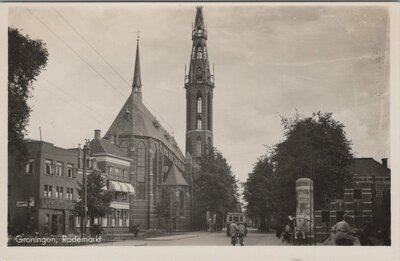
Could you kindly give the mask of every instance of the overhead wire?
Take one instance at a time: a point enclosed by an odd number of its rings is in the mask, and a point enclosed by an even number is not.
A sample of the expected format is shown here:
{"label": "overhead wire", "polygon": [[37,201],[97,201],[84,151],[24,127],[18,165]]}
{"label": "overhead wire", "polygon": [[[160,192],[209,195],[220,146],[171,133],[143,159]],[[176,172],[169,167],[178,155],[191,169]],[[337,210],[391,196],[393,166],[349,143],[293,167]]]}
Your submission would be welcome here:
{"label": "overhead wire", "polygon": [[[105,62],[120,79],[130,88],[132,88],[131,87],[129,83],[109,61],[89,42],[66,18],[66,17],[61,14],[57,9],[53,8],[53,9],[60,18],[78,35],[95,53]],[[142,98],[142,100],[147,103],[147,105],[151,110],[156,111],[157,114],[164,123],[173,130],[174,128],[163,118],[159,112],[150,106],[149,105],[146,100]]]}
{"label": "overhead wire", "polygon": [[[54,35],[77,56],[88,66],[101,78],[111,87],[118,92],[121,96],[125,97],[125,95],[123,94],[116,88],[99,72],[88,62],[74,49],[56,33],[43,21],[38,17],[28,8],[26,8],[29,13],[49,31]],[[96,48],[87,41],[82,34],[79,33],[77,29],[75,29],[57,10],[56,12],[66,23],[69,26],[87,43],[89,47],[95,51],[95,52],[108,66],[112,68],[112,69],[123,81],[126,84],[130,87],[129,83],[125,80],[115,67],[113,67],[101,54],[100,56],[100,52],[96,50]],[[172,126],[164,119],[160,116],[161,119],[170,127],[171,127],[173,134],[174,132]],[[141,113],[150,120],[154,120],[152,118],[147,115],[147,113]],[[145,101],[143,98],[141,99]]]}

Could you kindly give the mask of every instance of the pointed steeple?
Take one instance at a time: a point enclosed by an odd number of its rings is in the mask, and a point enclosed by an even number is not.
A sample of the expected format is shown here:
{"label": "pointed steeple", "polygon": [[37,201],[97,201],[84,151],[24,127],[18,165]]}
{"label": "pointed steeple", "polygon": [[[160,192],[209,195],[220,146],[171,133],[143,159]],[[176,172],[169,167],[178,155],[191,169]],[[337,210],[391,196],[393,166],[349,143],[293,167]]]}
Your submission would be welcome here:
{"label": "pointed steeple", "polygon": [[196,14],[194,26],[192,33],[192,48],[188,75],[185,74],[185,84],[194,83],[202,83],[208,84],[213,87],[214,85],[214,80],[213,76],[210,71],[208,55],[207,44],[207,29],[205,25],[203,13],[203,7],[196,7]]}
{"label": "pointed steeple", "polygon": [[133,81],[132,85],[133,93],[138,94],[141,98],[141,85],[142,87],[141,78],[140,60],[139,49],[139,35],[137,38],[137,45],[136,54],[135,65]]}
{"label": "pointed steeple", "polygon": [[201,7],[196,7],[197,11],[196,12],[195,22],[192,35],[192,39],[193,39],[197,37],[202,37],[206,39],[207,39],[207,33],[204,22],[203,11],[203,7],[199,6]]}

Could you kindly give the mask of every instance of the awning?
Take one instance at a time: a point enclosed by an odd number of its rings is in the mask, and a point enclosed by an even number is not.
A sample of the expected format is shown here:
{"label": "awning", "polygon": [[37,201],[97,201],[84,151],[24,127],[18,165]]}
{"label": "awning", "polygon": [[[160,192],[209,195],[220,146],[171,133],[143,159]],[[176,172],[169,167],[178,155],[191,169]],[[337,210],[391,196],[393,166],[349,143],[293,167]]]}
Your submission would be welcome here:
{"label": "awning", "polygon": [[113,181],[109,181],[109,190],[112,191],[121,191],[121,187],[119,183],[120,182]]}
{"label": "awning", "polygon": [[119,182],[118,182],[121,188],[121,192],[128,193],[129,192],[127,187],[126,184],[127,183]]}
{"label": "awning", "polygon": [[127,186],[127,187],[130,194],[135,194],[135,192],[134,188],[131,184],[127,183],[124,184]]}
{"label": "awning", "polygon": [[110,179],[109,184],[109,190],[111,191],[115,191],[127,193],[134,194],[135,192],[135,191],[132,185],[128,183],[123,182],[111,181]]}

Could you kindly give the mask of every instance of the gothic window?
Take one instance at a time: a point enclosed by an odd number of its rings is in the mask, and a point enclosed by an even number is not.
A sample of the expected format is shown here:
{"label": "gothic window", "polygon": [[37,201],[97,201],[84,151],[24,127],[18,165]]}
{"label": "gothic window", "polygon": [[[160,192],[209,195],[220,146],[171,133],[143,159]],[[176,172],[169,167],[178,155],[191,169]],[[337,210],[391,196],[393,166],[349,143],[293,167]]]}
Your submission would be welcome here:
{"label": "gothic window", "polygon": [[202,123],[201,116],[198,116],[197,123],[197,129],[200,130],[202,129]]}
{"label": "gothic window", "polygon": [[202,59],[203,58],[203,54],[202,49],[201,47],[198,47],[197,54],[197,59]]}
{"label": "gothic window", "polygon": [[191,98],[189,93],[187,96],[187,131],[191,129],[191,112],[190,114],[191,108]]}
{"label": "gothic window", "polygon": [[126,158],[128,155],[128,146],[126,142],[124,141],[123,140],[120,144],[120,148]]}
{"label": "gothic window", "polygon": [[154,174],[156,178],[157,172],[157,148],[156,144],[153,144],[153,156],[152,154],[153,158],[152,160],[153,170],[152,168],[153,176]]}
{"label": "gothic window", "polygon": [[179,216],[184,216],[184,192],[185,191],[181,190],[179,192],[179,204],[180,202],[179,211]]}
{"label": "gothic window", "polygon": [[200,137],[197,137],[196,142],[196,155],[197,157],[201,157],[202,151],[202,142]]}
{"label": "gothic window", "polygon": [[207,58],[207,48],[208,47],[204,46],[204,58]]}
{"label": "gothic window", "polygon": [[207,98],[207,124],[208,130],[212,131],[211,114],[212,116],[211,107],[212,103],[211,102],[211,97],[210,93],[208,93]]}
{"label": "gothic window", "polygon": [[146,150],[145,146],[143,142],[138,143],[137,152],[137,199],[145,199],[145,187],[146,183],[145,170],[145,166]]}
{"label": "gothic window", "polygon": [[199,93],[197,100],[197,112],[199,115],[202,111],[202,99]]}
{"label": "gothic window", "polygon": [[192,59],[195,59],[195,46],[193,46],[192,51]]}

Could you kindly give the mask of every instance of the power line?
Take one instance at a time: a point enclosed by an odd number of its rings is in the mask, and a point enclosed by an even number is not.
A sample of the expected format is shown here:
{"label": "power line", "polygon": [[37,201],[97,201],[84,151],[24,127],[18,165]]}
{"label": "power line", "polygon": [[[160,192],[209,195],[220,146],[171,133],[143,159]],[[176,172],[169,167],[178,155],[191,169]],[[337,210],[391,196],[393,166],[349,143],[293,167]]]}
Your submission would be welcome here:
{"label": "power line", "polygon": [[44,22],[39,18],[28,8],[26,8],[31,15],[36,19],[53,34],[61,41],[76,55],[88,66],[100,77],[110,86],[118,92],[121,96],[125,97],[125,95],[116,88],[100,73],[89,63],[83,58],[81,57],[77,51],[76,51],[67,43],[57,34]]}
{"label": "power line", "polygon": [[[44,22],[39,18],[28,8],[26,8],[29,13],[45,27],[61,41],[76,55],[87,65],[100,77],[110,86],[118,92],[121,96],[125,97],[125,95],[123,94],[116,88],[100,73],[88,62],[80,56],[78,52],[76,51],[66,42],[57,34]],[[99,55],[106,64],[111,67],[114,72],[130,87],[129,83],[125,80],[117,70],[102,56],[100,54],[72,25],[64,18],[63,17],[57,10],[55,10],[72,29],[89,45],[89,47],[93,49],[97,55]],[[164,118],[160,116],[160,120],[161,119],[173,130],[174,129]],[[153,120],[146,115],[145,115],[148,119]],[[154,109],[149,106],[147,107],[149,107],[153,110]],[[145,101],[144,99],[141,100]]]}
{"label": "power line", "polygon": [[61,91],[68,96],[77,103],[78,103],[84,107],[85,107],[89,110],[97,114],[97,116],[98,116],[104,120],[106,120],[108,121],[109,119],[105,117],[97,111],[90,106],[83,102],[79,100],[73,96],[69,94],[62,88],[50,81],[46,79],[44,79],[47,83],[48,85],[52,86],[57,89]]}
{"label": "power line", "polygon": [[[57,9],[53,8],[53,9],[57,14],[74,32],[92,49],[118,76],[129,88],[131,87],[129,83],[107,59],[103,57],[99,51],[77,30]],[[158,111],[148,105],[149,108],[157,113],[162,121],[171,128],[174,133],[174,128],[164,119]],[[147,101],[142,98],[142,100],[148,104]]]}
{"label": "power line", "polygon": [[119,78],[123,81],[129,86],[130,86],[129,84],[119,72],[108,62],[94,46],[88,41],[86,39],[74,26],[70,23],[68,21],[57,9],[53,8],[53,9],[62,19],[72,30],[76,32],[85,43],[89,45],[89,47],[93,49],[96,54],[119,76]]}

